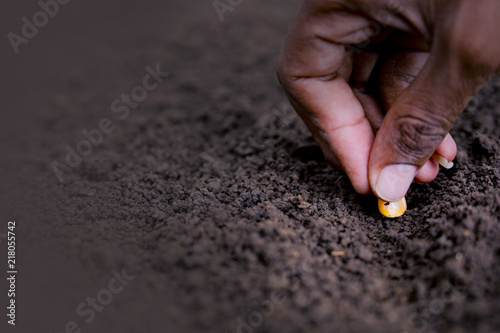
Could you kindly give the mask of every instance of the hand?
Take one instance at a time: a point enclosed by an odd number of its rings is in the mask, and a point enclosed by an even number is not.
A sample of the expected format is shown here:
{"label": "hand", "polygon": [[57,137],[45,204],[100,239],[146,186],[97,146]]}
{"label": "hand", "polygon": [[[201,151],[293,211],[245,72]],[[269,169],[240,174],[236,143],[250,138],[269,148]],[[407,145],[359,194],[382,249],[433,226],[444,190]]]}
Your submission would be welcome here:
{"label": "hand", "polygon": [[456,144],[448,133],[480,83],[488,79],[488,75],[498,71],[500,63],[500,0],[305,0],[291,27],[280,56],[278,76],[293,106],[304,121],[329,161],[346,172],[357,192],[364,194],[373,192],[380,198],[390,202],[401,199],[406,193],[412,181],[431,182],[438,174],[438,164],[429,157],[436,152],[451,162],[456,156]]}

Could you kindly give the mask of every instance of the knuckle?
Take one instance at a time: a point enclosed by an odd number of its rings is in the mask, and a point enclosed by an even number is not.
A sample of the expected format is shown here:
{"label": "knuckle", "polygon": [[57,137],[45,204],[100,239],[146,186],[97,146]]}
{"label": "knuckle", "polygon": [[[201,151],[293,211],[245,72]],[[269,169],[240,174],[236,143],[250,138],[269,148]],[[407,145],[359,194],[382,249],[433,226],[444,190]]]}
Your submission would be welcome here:
{"label": "knuckle", "polygon": [[408,84],[408,85],[412,83],[415,79],[417,77],[416,73],[411,73],[401,68],[395,68],[388,74],[390,74],[394,81],[399,81]]}
{"label": "knuckle", "polygon": [[281,68],[278,68],[277,72],[276,73],[278,81],[282,87],[286,89],[288,85],[288,79]]}
{"label": "knuckle", "polygon": [[284,64],[282,60],[280,60],[280,62],[278,66],[276,74],[277,74],[277,78],[281,86],[286,90],[291,90],[294,81],[292,76],[289,73],[288,67]]}
{"label": "knuckle", "polygon": [[396,141],[396,148],[405,155],[420,160],[424,159],[438,147],[447,133],[446,126],[446,120],[442,117],[434,115],[425,114],[423,115],[406,115],[397,119],[396,124],[396,129],[398,130],[399,136]]}

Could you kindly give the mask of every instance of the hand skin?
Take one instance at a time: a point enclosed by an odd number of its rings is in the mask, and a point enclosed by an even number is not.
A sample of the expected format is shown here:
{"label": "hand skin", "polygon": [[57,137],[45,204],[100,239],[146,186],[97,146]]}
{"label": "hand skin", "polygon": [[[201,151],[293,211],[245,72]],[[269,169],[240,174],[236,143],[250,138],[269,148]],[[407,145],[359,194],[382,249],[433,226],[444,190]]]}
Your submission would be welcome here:
{"label": "hand skin", "polygon": [[355,190],[362,194],[374,193],[383,200],[395,201],[403,197],[414,179],[423,183],[432,181],[438,174],[438,164],[429,158],[435,151],[450,161],[456,157],[457,149],[454,140],[448,133],[480,84],[500,69],[500,0],[305,0],[291,26],[280,56],[278,77],[287,94],[292,105],[308,127],[328,161],[347,173]]}

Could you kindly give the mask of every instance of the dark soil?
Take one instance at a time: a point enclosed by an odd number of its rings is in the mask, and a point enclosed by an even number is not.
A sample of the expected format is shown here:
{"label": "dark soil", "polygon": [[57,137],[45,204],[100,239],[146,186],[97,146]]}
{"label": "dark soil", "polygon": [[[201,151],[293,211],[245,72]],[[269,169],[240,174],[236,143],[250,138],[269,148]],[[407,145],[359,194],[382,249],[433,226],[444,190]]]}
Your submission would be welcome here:
{"label": "dark soil", "polygon": [[[378,212],[375,198],[356,195],[346,176],[326,163],[303,124],[291,109],[275,77],[277,55],[298,1],[244,1],[220,23],[211,2],[118,2],[109,0],[98,5],[71,1],[16,57],[6,48],[6,92],[2,122],[2,168],[1,233],[6,233],[7,220],[16,220],[19,276],[17,325],[11,332],[62,332],[71,320],[85,332],[500,332],[500,117],[500,84],[494,82],[477,97],[452,131],[460,149],[453,170],[442,170],[436,180],[428,185],[414,184],[407,197],[409,208],[403,218],[385,219]],[[77,167],[68,170],[60,183],[50,164],[54,161],[65,164],[66,145],[75,148],[84,137],[82,131],[97,128],[102,118],[110,118],[115,128]],[[110,108],[112,101],[141,83],[148,66],[157,66],[171,75],[122,121]],[[122,268],[135,278],[88,322],[75,309],[89,297],[95,297]],[[20,30],[20,18],[37,10],[35,5],[17,9],[5,4],[9,18],[2,31]]]}

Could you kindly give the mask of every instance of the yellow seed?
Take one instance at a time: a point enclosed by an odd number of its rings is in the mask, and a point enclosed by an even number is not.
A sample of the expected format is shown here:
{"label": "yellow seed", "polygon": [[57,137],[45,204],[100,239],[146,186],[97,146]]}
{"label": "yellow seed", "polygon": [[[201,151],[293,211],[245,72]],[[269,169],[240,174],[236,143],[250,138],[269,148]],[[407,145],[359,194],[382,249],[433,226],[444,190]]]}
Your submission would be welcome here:
{"label": "yellow seed", "polygon": [[404,196],[401,200],[393,202],[387,202],[383,200],[379,199],[378,200],[378,205],[380,213],[386,217],[390,218],[394,218],[402,216],[405,212],[407,208],[407,205]]}

